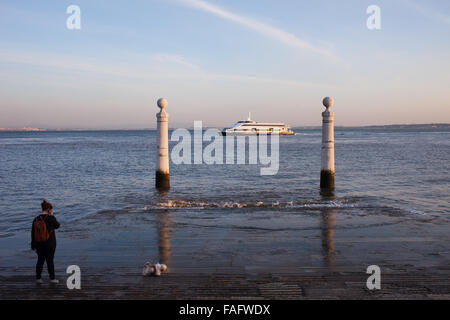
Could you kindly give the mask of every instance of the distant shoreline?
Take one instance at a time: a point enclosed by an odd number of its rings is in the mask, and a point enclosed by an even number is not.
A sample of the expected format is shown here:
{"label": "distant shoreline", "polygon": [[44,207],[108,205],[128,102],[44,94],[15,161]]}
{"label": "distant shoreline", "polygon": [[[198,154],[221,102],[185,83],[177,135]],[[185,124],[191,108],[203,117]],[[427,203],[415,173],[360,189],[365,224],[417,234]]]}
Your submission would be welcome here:
{"label": "distant shoreline", "polygon": [[[411,129],[420,130],[418,129],[435,130],[443,129],[446,130],[450,130],[450,124],[446,123],[440,123],[438,124],[402,124],[382,125],[378,125],[356,126],[336,126],[335,129],[345,129],[374,130],[394,130]],[[322,126],[299,126],[297,127],[293,127],[293,129],[320,129]]]}
{"label": "distant shoreline", "polygon": [[[422,129],[427,130],[450,130],[450,123],[443,123],[435,124],[403,124],[381,125],[355,126],[338,126],[334,127],[338,130],[343,129],[373,130],[398,130],[411,129],[418,130]],[[0,128],[0,132],[46,132],[69,131],[135,131],[156,130],[156,128],[146,128],[126,129],[122,128],[112,129],[90,128],[57,128],[53,129],[47,128],[36,128],[26,127],[24,128]],[[297,130],[320,129],[320,126],[294,126],[293,129]],[[179,127],[170,128],[171,131]],[[204,127],[204,129],[212,128],[214,127]],[[189,129],[194,129],[192,128],[186,128]]]}
{"label": "distant shoreline", "polygon": [[24,128],[0,128],[0,131],[12,131],[29,132],[47,131],[49,131],[50,130],[38,128],[32,128],[26,127]]}

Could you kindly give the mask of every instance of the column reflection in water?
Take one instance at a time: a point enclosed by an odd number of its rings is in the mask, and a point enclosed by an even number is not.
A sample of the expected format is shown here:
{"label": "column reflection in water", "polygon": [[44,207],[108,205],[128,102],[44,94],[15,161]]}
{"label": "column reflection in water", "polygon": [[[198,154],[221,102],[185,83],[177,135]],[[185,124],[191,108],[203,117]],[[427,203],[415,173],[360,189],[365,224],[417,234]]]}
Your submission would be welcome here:
{"label": "column reflection in water", "polygon": [[[168,268],[170,268],[171,258],[171,244],[170,244],[172,229],[172,212],[167,211],[156,212],[156,220],[155,220],[158,237],[158,246],[159,262],[167,265]],[[157,190],[155,196],[158,201],[162,203],[168,201],[168,192],[165,190]]]}
{"label": "column reflection in water", "polygon": [[171,216],[171,212],[167,211],[168,212],[163,212],[158,214],[157,228],[158,234],[158,247],[160,263],[166,264],[170,269],[171,255],[171,247],[170,243],[172,230],[171,227],[172,223]]}
{"label": "column reflection in water", "polygon": [[325,267],[332,267],[334,264],[334,232],[336,225],[336,214],[335,209],[331,208],[326,208],[322,210],[321,216],[322,220],[321,221],[321,231],[322,249],[323,261]]}

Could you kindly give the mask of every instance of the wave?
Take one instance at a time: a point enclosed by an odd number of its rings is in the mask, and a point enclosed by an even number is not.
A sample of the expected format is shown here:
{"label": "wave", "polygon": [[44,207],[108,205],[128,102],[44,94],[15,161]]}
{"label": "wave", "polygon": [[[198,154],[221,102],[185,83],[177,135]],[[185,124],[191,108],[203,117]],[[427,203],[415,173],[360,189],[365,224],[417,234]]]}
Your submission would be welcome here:
{"label": "wave", "polygon": [[281,210],[304,209],[308,210],[337,209],[362,209],[369,210],[373,215],[377,212],[386,214],[416,217],[424,217],[432,218],[432,214],[414,208],[385,203],[376,202],[366,199],[353,199],[328,200],[328,201],[323,200],[295,201],[255,201],[251,202],[235,201],[209,201],[170,199],[152,204],[138,207],[129,207],[125,208],[125,212],[139,212],[153,210],[194,210],[217,209],[277,209]]}
{"label": "wave", "polygon": [[179,208],[190,209],[222,208],[265,208],[309,208],[313,209],[328,208],[357,207],[359,204],[352,203],[348,200],[340,200],[325,202],[314,202],[310,201],[306,202],[293,201],[285,202],[281,202],[277,201],[273,202],[265,202],[261,201],[249,202],[240,202],[226,201],[212,202],[180,200],[169,200],[138,208],[132,208],[137,210],[164,209],[175,209]]}

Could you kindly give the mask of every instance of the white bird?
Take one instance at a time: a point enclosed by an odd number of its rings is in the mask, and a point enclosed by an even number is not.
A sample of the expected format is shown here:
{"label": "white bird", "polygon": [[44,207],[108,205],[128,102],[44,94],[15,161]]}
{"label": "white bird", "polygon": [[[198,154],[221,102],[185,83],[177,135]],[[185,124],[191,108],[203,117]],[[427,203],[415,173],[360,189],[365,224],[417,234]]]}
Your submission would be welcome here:
{"label": "white bird", "polygon": [[154,265],[147,261],[144,265],[143,272],[142,271],[143,276],[148,276],[152,275],[155,271],[155,269]]}
{"label": "white bird", "polygon": [[167,271],[167,266],[164,264],[157,263],[155,264],[150,263],[152,262],[147,261],[144,265],[143,272],[143,276],[152,276],[150,275],[160,276],[162,272],[163,273]]}

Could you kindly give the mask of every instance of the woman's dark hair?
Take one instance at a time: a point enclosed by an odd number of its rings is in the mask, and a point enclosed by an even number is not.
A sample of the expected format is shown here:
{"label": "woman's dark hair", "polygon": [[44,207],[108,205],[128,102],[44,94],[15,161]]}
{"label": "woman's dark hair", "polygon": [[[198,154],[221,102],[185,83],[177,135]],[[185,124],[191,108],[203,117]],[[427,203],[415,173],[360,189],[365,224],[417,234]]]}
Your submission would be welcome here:
{"label": "woman's dark hair", "polygon": [[41,202],[42,211],[47,211],[47,212],[53,208],[52,204],[48,202],[45,200],[43,200],[42,204]]}

